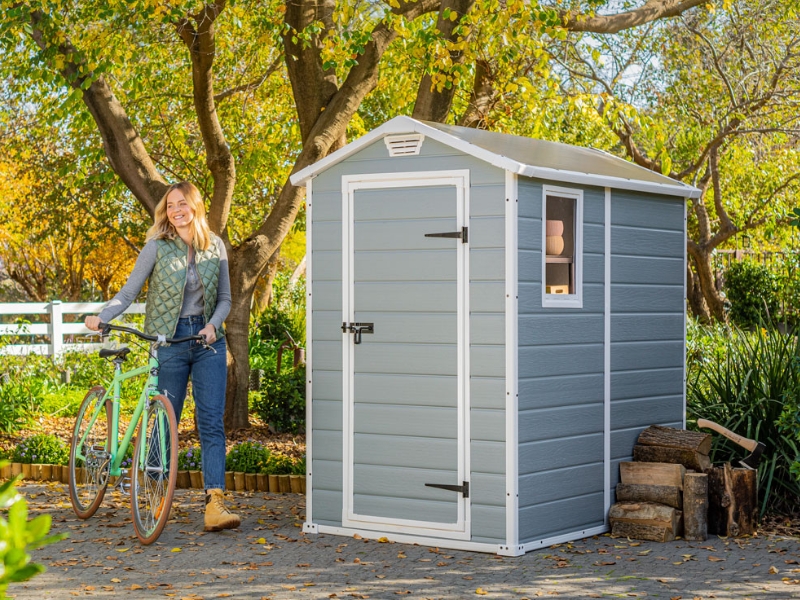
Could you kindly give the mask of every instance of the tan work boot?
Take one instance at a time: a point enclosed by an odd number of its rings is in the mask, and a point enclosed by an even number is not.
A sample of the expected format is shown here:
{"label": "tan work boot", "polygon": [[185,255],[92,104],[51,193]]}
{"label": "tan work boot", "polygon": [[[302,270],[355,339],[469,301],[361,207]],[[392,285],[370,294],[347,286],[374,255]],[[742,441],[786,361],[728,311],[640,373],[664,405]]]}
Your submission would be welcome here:
{"label": "tan work boot", "polygon": [[225,529],[239,528],[241,520],[239,516],[230,512],[228,508],[224,505],[224,494],[222,489],[215,488],[207,491],[205,502],[206,506],[204,522],[205,524],[205,531],[219,531]]}

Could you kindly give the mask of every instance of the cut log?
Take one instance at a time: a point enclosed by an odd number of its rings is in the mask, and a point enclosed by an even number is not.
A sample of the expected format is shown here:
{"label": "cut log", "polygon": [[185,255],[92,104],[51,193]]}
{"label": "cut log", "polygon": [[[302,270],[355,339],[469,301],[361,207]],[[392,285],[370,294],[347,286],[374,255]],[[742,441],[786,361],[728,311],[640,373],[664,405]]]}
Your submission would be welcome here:
{"label": "cut log", "polygon": [[660,504],[648,502],[618,502],[609,509],[609,521],[612,527],[612,533],[631,537],[648,535],[652,537],[637,537],[637,539],[652,539],[656,541],[670,541],[680,534],[682,526],[682,511]]}
{"label": "cut log", "polygon": [[684,466],[680,464],[657,463],[651,462],[620,462],[620,482],[627,484],[658,485],[674,486],[683,489],[683,480],[686,470]]}
{"label": "cut log", "polygon": [[651,446],[638,444],[634,446],[633,461],[648,462],[669,463],[680,464],[689,469],[701,472],[705,472],[711,468],[712,464],[709,456],[690,449],[678,448],[662,446]]}
{"label": "cut log", "polygon": [[677,448],[690,450],[707,455],[710,453],[712,442],[712,436],[709,434],[698,432],[653,425],[642,431],[637,441],[638,444],[649,446],[659,446]]}
{"label": "cut log", "polygon": [[715,466],[708,473],[709,506],[708,513],[708,532],[716,535],[736,537],[751,535],[756,532],[758,520],[758,480],[757,471],[741,468],[732,468],[729,462],[721,466]]}
{"label": "cut log", "polygon": [[666,505],[675,508],[682,509],[683,503],[682,494],[680,488],[676,486],[656,485],[630,484],[619,483],[616,488],[616,498],[617,502],[631,501],[634,502],[653,502]]}
{"label": "cut log", "polygon": [[666,542],[673,541],[676,537],[671,527],[663,526],[655,526],[643,525],[633,522],[614,522],[612,526],[611,534],[616,537],[624,537],[632,539],[645,540],[660,542]]}
{"label": "cut log", "polygon": [[708,475],[704,473],[686,473],[684,481],[684,502],[683,506],[684,526],[684,539],[691,541],[706,541],[708,531]]}

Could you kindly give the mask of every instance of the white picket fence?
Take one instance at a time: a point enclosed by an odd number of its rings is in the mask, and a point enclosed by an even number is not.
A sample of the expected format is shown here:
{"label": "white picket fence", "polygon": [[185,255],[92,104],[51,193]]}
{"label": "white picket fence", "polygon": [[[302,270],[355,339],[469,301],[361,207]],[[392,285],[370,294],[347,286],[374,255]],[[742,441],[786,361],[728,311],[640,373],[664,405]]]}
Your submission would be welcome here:
{"label": "white picket fence", "polygon": [[[101,347],[100,342],[92,342],[90,338],[82,337],[94,333],[85,327],[83,322],[63,322],[64,314],[97,314],[106,303],[65,303],[55,300],[47,303],[0,303],[0,315],[10,315],[27,319],[30,323],[18,324],[0,323],[0,355],[16,355],[39,354],[57,357],[64,352],[77,350],[86,351]],[[131,305],[125,314],[143,314],[145,310],[145,303],[137,303]],[[47,338],[49,343],[20,343],[19,337],[39,338]],[[74,336],[78,337],[88,341],[78,342]],[[17,340],[6,340],[10,336],[16,336]],[[43,315],[49,316],[49,322],[41,317]]]}

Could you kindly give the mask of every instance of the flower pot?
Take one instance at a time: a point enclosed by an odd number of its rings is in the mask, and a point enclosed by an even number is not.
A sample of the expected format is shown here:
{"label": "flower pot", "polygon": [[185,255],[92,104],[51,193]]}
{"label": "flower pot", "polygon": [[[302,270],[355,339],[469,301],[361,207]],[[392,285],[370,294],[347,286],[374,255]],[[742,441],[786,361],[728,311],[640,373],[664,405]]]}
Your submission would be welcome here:
{"label": "flower pot", "polygon": [[564,230],[564,222],[561,220],[556,220],[546,219],[546,236],[563,236]]}
{"label": "flower pot", "polygon": [[245,491],[245,472],[234,472],[234,476],[235,488],[236,491]]}
{"label": "flower pot", "polygon": [[22,463],[12,463],[11,466],[11,476],[14,477],[22,473]]}
{"label": "flower pot", "polygon": [[42,464],[41,467],[41,480],[44,481],[48,481],[48,482],[53,480],[53,471],[56,466],[48,464]]}
{"label": "flower pot", "polygon": [[235,490],[235,481],[234,472],[226,471],[225,474],[225,484],[226,490],[232,491]]}
{"label": "flower pot", "polygon": [[565,245],[564,240],[562,236],[551,236],[547,235],[546,238],[546,255],[560,255],[564,250]]}
{"label": "flower pot", "polygon": [[268,476],[262,473],[258,473],[256,477],[256,485],[257,491],[261,492],[265,492],[269,491],[269,485]]}
{"label": "flower pot", "polygon": [[290,477],[290,487],[291,493],[298,493],[296,494],[302,493],[302,482],[305,478],[304,475],[292,474]]}
{"label": "flower pot", "polygon": [[280,493],[290,493],[291,491],[290,475],[278,475],[279,489]]}
{"label": "flower pot", "polygon": [[247,491],[257,491],[257,479],[255,473],[245,473],[245,486]]}
{"label": "flower pot", "polygon": [[191,481],[190,472],[187,470],[182,470],[177,472],[177,487],[180,489],[187,489],[191,487]]}
{"label": "flower pot", "polygon": [[191,487],[195,489],[204,489],[203,480],[203,476],[202,471],[189,471]]}
{"label": "flower pot", "polygon": [[274,474],[268,474],[268,485],[270,493],[280,493],[278,475]]}
{"label": "flower pot", "polygon": [[22,466],[22,471],[23,479],[28,480],[32,479],[32,465],[27,463],[23,463]]}

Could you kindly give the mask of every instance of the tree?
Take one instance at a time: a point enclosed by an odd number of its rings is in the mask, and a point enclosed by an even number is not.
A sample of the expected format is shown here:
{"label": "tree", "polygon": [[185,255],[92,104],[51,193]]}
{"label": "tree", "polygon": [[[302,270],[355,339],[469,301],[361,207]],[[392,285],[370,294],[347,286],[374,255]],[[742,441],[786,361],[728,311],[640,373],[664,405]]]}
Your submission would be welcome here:
{"label": "tree", "polygon": [[560,63],[575,77],[575,94],[600,93],[596,107],[626,154],[637,164],[701,188],[701,196],[690,203],[687,278],[689,304],[692,312],[703,320],[724,319],[723,300],[715,284],[712,263],[714,251],[739,233],[760,230],[773,237],[778,226],[785,223],[800,185],[800,154],[797,148],[797,136],[800,131],[800,47],[799,22],[792,2],[784,0],[733,0],[720,8],[695,11],[669,23],[652,24],[647,37],[619,36],[613,39],[593,39],[590,44],[564,46]]}
{"label": "tree", "polygon": [[[136,200],[151,214],[170,179],[187,177],[198,182],[208,197],[210,226],[227,243],[234,301],[228,321],[229,369],[226,427],[247,427],[248,329],[251,300],[256,283],[288,232],[302,202],[303,190],[290,185],[287,175],[317,161],[344,144],[349,127],[359,130],[358,110],[378,85],[382,58],[393,45],[406,43],[429,52],[414,57],[415,70],[402,79],[414,79],[414,115],[420,119],[462,121],[471,125],[483,125],[496,100],[495,80],[502,59],[515,54],[509,39],[521,31],[544,45],[565,30],[611,33],[677,14],[699,4],[701,0],[653,0],[627,11],[601,16],[593,12],[603,4],[540,7],[517,0],[501,3],[495,0],[388,0],[388,4],[325,0],[297,0],[286,4],[225,1],[160,3],[153,0],[97,0],[67,5],[62,0],[4,1],[0,27],[5,71],[43,82],[42,101],[54,93],[63,100],[56,113],[75,120],[86,109],[97,128],[108,163]],[[492,58],[480,53],[493,43],[506,49]],[[268,123],[252,113],[254,104],[267,109]],[[259,219],[249,229],[242,214],[256,213]],[[264,159],[275,161],[271,171],[258,164]],[[463,110],[461,117],[452,115],[455,103]],[[394,88],[395,98],[407,93]],[[503,23],[517,28],[504,32]]]}

